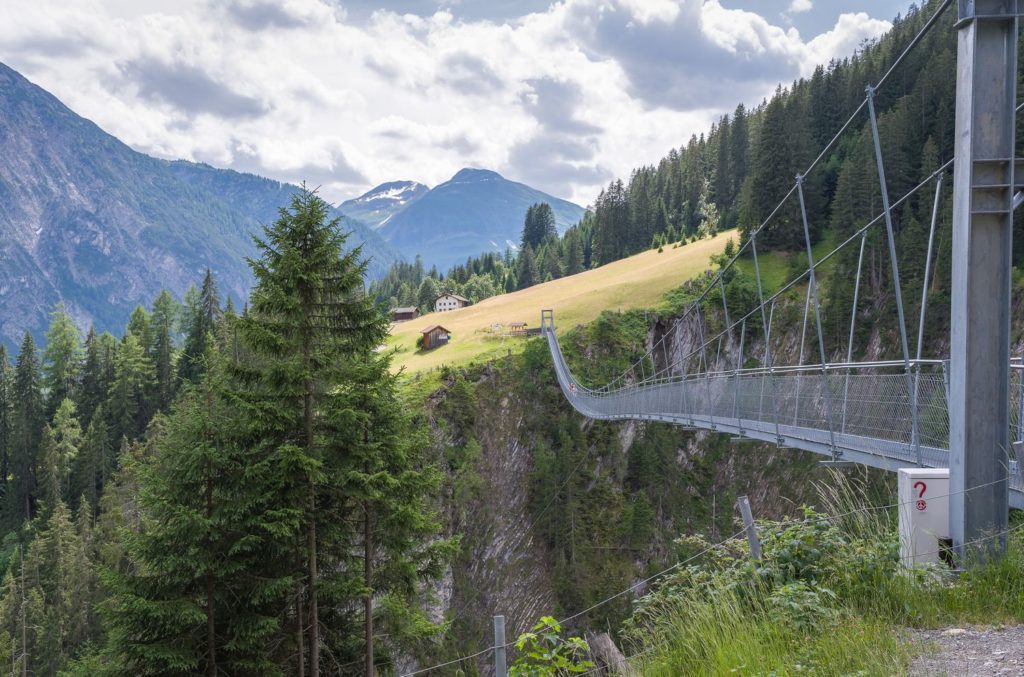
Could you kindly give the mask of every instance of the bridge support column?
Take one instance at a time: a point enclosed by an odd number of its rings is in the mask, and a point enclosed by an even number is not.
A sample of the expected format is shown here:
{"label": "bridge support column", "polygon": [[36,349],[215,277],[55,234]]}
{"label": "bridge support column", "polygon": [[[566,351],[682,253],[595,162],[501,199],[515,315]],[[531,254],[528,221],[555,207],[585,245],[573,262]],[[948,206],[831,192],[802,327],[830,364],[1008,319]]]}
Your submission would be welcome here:
{"label": "bridge support column", "polygon": [[1014,178],[1017,11],[1017,0],[958,0],[958,49],[956,98],[950,370],[950,533],[961,564],[983,563],[1005,551],[1008,519],[1009,382],[1012,205]]}

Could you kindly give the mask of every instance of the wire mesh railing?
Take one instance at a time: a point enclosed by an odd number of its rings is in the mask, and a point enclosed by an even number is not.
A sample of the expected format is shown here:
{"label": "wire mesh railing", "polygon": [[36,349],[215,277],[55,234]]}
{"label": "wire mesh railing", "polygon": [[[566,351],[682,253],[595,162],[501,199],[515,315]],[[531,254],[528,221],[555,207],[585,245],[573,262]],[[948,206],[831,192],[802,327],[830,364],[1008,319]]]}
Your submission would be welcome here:
{"label": "wire mesh railing", "polygon": [[[544,310],[541,327],[548,340],[560,386],[574,409],[591,418],[609,420],[633,419],[665,421],[757,439],[827,455],[837,460],[853,456],[856,460],[884,468],[911,465],[930,467],[947,467],[949,460],[948,378],[944,360],[911,360],[909,376],[904,361],[872,362],[743,369],[686,376],[657,375],[611,391],[587,389],[576,380],[564,359],[554,328],[553,312]],[[1024,484],[1016,462],[1016,451],[1024,445],[1024,364],[1017,362],[1011,368],[1011,404],[1010,439],[1015,441],[1011,450],[1011,487],[1015,504],[1024,505]]]}

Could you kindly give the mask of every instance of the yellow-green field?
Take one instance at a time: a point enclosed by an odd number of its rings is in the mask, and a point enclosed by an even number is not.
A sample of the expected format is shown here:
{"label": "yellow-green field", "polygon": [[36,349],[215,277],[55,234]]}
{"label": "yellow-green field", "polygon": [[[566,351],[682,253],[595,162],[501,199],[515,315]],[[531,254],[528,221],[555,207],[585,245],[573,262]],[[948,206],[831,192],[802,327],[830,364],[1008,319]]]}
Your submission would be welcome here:
{"label": "yellow-green field", "polygon": [[[395,368],[404,367],[407,373],[415,373],[442,365],[457,365],[519,351],[524,339],[495,337],[489,330],[495,324],[507,325],[512,322],[526,322],[530,328],[539,326],[541,309],[554,309],[556,325],[562,331],[593,320],[604,310],[621,310],[654,307],[664,294],[708,268],[710,256],[721,252],[730,237],[736,239],[736,231],[726,231],[709,240],[702,240],[674,249],[668,246],[662,253],[652,250],[576,275],[556,280],[513,293],[496,296],[469,307],[442,313],[431,313],[393,327],[387,346],[398,350],[394,360]],[[427,352],[419,351],[414,345],[422,329],[438,323],[451,332],[452,338],[449,344]]]}

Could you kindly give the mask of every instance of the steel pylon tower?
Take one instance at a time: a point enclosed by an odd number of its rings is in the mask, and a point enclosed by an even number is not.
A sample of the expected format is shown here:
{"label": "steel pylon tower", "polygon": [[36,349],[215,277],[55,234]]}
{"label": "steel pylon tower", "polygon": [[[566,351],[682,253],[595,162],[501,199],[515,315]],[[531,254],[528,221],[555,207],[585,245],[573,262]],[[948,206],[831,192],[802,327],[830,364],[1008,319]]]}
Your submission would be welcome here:
{"label": "steel pylon tower", "polygon": [[1010,397],[1011,246],[1015,176],[1015,122],[1018,18],[1021,8],[1017,0],[958,0],[958,45],[956,99],[949,411],[950,438],[950,533],[961,563],[983,562],[1005,551],[1008,524]]}

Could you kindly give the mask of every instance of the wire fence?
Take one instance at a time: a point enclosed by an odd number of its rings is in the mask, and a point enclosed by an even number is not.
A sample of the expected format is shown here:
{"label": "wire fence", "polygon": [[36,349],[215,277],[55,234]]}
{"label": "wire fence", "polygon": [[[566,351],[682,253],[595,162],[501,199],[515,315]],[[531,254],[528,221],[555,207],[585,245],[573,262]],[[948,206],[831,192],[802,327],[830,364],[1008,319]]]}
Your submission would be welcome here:
{"label": "wire fence", "polygon": [[[628,594],[647,589],[649,585],[673,572],[693,563],[715,550],[740,542],[745,542],[746,526],[729,536],[709,545],[687,558],[671,565],[652,575],[640,580],[586,608],[558,620],[559,625],[564,626]],[[788,522],[787,526],[809,525],[830,522],[839,522],[852,516],[897,509],[914,505],[918,500],[912,499],[907,501],[897,501],[886,504],[863,506],[832,515],[821,515]],[[402,674],[401,677],[412,677],[455,665],[486,655],[496,650],[499,646],[491,646],[474,653],[431,666]],[[964,547],[980,544],[994,539],[1006,537],[1024,529],[1024,521],[1005,529],[965,542]],[[933,501],[987,488],[1005,480],[998,480],[963,489],[930,496],[929,500]],[[939,554],[945,551],[938,550],[924,553],[916,553],[916,557],[926,557]],[[507,649],[517,645],[514,639],[501,646]],[[640,653],[649,653],[649,649]]]}

